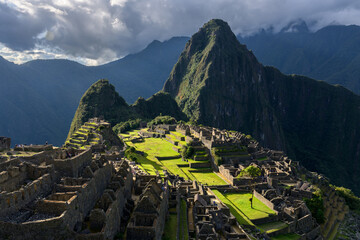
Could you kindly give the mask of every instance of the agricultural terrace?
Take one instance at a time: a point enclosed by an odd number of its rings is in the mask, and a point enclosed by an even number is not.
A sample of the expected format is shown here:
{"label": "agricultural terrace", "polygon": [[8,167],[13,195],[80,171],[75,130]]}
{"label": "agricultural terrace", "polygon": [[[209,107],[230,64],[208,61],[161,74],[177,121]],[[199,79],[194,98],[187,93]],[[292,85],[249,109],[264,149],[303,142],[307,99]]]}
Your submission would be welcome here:
{"label": "agricultural terrace", "polygon": [[[250,225],[254,226],[253,220],[261,219],[270,217],[276,213],[256,198],[254,196],[253,203],[253,208],[252,208],[249,200],[253,195],[249,193],[222,193],[217,190],[212,190],[213,192],[222,202],[228,206],[231,212],[236,218],[240,224],[245,225]],[[282,222],[277,221],[273,221],[265,224],[257,225],[255,226],[262,232],[271,233],[276,232],[288,227],[288,225]],[[294,234],[296,235],[292,236],[285,235],[290,238],[286,239],[297,239],[298,235]]]}
{"label": "agricultural terrace", "polygon": [[252,195],[251,193],[225,193],[224,196],[236,206],[251,220],[255,220],[257,219],[269,217],[271,215],[276,213],[264,204],[261,201],[254,197],[253,202],[253,207],[252,209],[250,203],[249,199],[253,196]]}
{"label": "agricultural terrace", "polygon": [[[174,150],[175,145],[164,139],[160,138],[144,138],[144,142],[131,143],[130,138],[136,136],[139,130],[137,130],[121,134],[122,135],[126,144],[133,147],[144,155],[136,154],[136,162],[141,165],[142,169],[153,176],[157,172],[164,177],[163,170],[166,170],[175,175],[178,175],[186,179],[198,181],[205,185],[228,185],[228,183],[220,177],[209,168],[192,168],[189,166],[189,162],[195,162],[189,158],[188,162],[183,161],[179,153]],[[128,136],[128,139],[124,138]]]}

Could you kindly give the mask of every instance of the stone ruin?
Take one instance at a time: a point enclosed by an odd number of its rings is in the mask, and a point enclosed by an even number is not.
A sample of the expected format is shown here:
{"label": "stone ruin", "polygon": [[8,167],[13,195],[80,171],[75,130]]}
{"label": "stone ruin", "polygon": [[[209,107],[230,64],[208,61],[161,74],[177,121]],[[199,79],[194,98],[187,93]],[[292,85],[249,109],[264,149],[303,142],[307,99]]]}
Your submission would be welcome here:
{"label": "stone ruin", "polygon": [[120,161],[116,170],[114,166],[104,155],[98,156],[93,156],[91,149],[76,152],[73,157],[66,157],[66,150],[57,149],[47,152],[40,153],[30,158],[15,158],[0,165],[1,174],[0,213],[0,236],[6,236],[10,239],[55,239],[59,236],[69,239],[113,238],[120,229],[121,223],[128,204],[131,200],[133,181],[133,176],[128,164],[125,160]]}
{"label": "stone ruin", "polygon": [[11,145],[11,138],[5,137],[1,137],[0,135],[0,151],[9,150]]}
{"label": "stone ruin", "polygon": [[[165,222],[168,210],[169,188],[167,181],[164,182],[156,180],[156,176],[149,181],[147,183],[139,197],[130,220],[127,226],[127,239],[161,239],[164,230]],[[142,184],[146,178],[141,178]]]}
{"label": "stone ruin", "polygon": [[[176,208],[179,228],[180,220],[180,206],[185,200],[188,225],[188,239],[250,239],[248,233],[240,226],[228,207],[212,192],[213,188],[202,185],[165,172],[165,177],[148,175],[135,164],[122,157],[120,147],[114,147],[112,153],[104,153],[104,149],[98,148],[97,143],[84,149],[68,148],[54,148],[50,145],[33,146],[29,151],[42,151],[30,156],[15,156],[0,163],[0,239],[112,239],[124,235],[128,239],[162,239],[166,221],[169,216],[169,208]],[[256,225],[276,221],[285,222],[288,226],[275,234],[294,232],[300,235],[301,239],[318,240],[329,237],[332,231],[343,219],[348,209],[343,199],[338,196],[332,188],[327,189],[324,198],[326,223],[318,226],[302,198],[311,198],[316,188],[313,183],[326,188],[326,179],[302,169],[297,162],[291,160],[282,152],[260,147],[257,142],[241,133],[188,125],[179,125],[162,125],[151,128],[151,134],[163,135],[175,130],[184,134],[187,143],[211,155],[214,148],[221,148],[232,152],[220,154],[225,163],[219,166],[219,172],[231,185],[217,186],[219,191],[223,188],[227,190],[246,192],[253,191],[254,196],[278,214],[252,221]],[[261,169],[261,176],[254,179],[239,176],[240,172],[251,164]],[[90,129],[100,123],[106,124],[93,118],[86,126]],[[265,237],[272,237],[274,233],[268,233]],[[299,177],[304,172],[306,180]],[[99,135],[99,142],[105,140]],[[208,160],[213,161],[213,156]],[[178,141],[184,141],[183,137]],[[180,234],[178,229],[177,238]]]}

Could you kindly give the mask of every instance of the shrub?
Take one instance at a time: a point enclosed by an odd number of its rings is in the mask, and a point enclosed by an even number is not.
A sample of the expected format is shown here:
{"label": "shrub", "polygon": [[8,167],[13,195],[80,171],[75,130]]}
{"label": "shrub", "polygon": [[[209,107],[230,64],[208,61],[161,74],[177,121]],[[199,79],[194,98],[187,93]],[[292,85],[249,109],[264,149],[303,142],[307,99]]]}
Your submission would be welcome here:
{"label": "shrub", "polygon": [[320,191],[317,192],[316,191],[311,199],[304,199],[304,201],[311,212],[313,217],[316,219],[317,223],[319,223],[320,224],[325,222],[324,213],[324,207],[323,202],[322,195]]}
{"label": "shrub", "polygon": [[339,187],[333,186],[338,194],[345,199],[346,203],[349,207],[352,210],[356,210],[360,211],[360,198],[359,198],[349,189],[343,187]]}
{"label": "shrub", "polygon": [[218,151],[217,153],[218,149],[217,148],[213,148],[212,147],[211,152],[214,158],[214,163],[218,166],[220,166],[223,162],[222,157],[221,157],[217,155]]}
{"label": "shrub", "polygon": [[260,176],[261,174],[261,169],[252,165],[249,166],[241,171],[239,175],[239,177],[247,176],[250,177],[254,178]]}
{"label": "shrub", "polygon": [[195,152],[193,147],[191,146],[183,146],[182,148],[181,155],[185,158],[191,158],[194,154]]}
{"label": "shrub", "polygon": [[176,119],[174,117],[168,116],[161,116],[161,115],[157,117],[152,120],[147,124],[149,128],[150,127],[153,125],[164,124],[176,124]]}
{"label": "shrub", "polygon": [[123,133],[127,131],[133,130],[134,129],[139,128],[140,124],[142,120],[143,119],[137,119],[133,120],[129,120],[125,122],[121,122],[117,124],[113,127],[113,131],[117,134]]}

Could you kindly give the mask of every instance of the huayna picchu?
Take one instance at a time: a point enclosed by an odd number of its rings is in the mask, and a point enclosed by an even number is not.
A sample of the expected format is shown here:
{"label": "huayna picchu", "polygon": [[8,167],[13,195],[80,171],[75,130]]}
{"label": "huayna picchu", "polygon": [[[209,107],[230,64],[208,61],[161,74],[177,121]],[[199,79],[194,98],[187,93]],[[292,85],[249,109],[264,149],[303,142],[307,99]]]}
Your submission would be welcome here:
{"label": "huayna picchu", "polygon": [[161,91],[146,100],[140,97],[133,105],[128,105],[107,80],[102,79],[90,86],[81,99],[64,145],[59,148],[47,143],[43,145],[17,145],[11,149],[11,138],[0,137],[0,239],[143,239],[147,240],[188,239],[245,239],[287,240],[358,239],[358,229],[343,224],[350,221],[359,222],[360,199],[349,189],[333,186],[330,182],[351,187],[357,192],[360,146],[359,138],[360,98],[343,88],[333,86],[304,77],[283,75],[274,68],[262,66],[251,52],[238,42],[227,23],[221,20],[210,20],[189,41]]}
{"label": "huayna picchu", "polygon": [[188,117],[200,124],[244,132],[253,136],[263,145],[272,148],[285,151],[291,158],[299,161],[310,170],[320,172],[331,178],[335,184],[350,187],[355,193],[360,194],[360,178],[358,174],[360,170],[360,97],[340,86],[333,86],[326,83],[301,76],[283,74],[273,67],[265,67],[260,64],[252,52],[247,50],[246,46],[240,44],[227,23],[221,20],[212,20],[207,23],[190,39],[165,84],[163,90],[171,94]]}

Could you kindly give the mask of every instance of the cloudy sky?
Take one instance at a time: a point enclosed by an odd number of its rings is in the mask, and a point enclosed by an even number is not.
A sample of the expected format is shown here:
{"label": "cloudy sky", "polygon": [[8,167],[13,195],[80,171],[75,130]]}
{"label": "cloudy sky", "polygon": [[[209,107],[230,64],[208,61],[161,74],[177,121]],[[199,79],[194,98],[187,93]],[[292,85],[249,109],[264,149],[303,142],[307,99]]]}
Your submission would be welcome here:
{"label": "cloudy sky", "polygon": [[87,65],[96,65],[108,62],[140,50],[155,39],[163,41],[175,36],[190,36],[207,21],[213,18],[221,18],[228,22],[235,33],[245,35],[252,34],[262,28],[273,26],[276,32],[291,22],[302,19],[308,23],[313,31],[330,24],[355,24],[360,25],[360,0],[354,0],[190,0],[0,0],[0,55],[7,59],[16,63],[20,63],[39,58],[63,58],[75,60]]}

